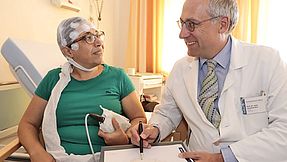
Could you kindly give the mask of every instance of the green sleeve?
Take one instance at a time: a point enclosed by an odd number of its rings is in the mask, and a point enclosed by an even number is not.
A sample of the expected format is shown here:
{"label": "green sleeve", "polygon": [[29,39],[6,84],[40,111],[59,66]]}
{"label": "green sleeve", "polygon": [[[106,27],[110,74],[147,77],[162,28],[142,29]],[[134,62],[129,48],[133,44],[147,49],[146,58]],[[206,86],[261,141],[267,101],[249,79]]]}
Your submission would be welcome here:
{"label": "green sleeve", "polygon": [[120,69],[120,74],[121,82],[120,86],[121,92],[121,97],[120,95],[121,100],[125,97],[129,95],[129,94],[135,90],[134,86],[132,82],[123,69]]}
{"label": "green sleeve", "polygon": [[35,94],[40,97],[48,101],[50,97],[51,93],[52,90],[58,81],[59,79],[59,74],[61,70],[60,68],[56,68],[58,69],[54,69],[48,72],[46,76],[43,78],[35,91]]}

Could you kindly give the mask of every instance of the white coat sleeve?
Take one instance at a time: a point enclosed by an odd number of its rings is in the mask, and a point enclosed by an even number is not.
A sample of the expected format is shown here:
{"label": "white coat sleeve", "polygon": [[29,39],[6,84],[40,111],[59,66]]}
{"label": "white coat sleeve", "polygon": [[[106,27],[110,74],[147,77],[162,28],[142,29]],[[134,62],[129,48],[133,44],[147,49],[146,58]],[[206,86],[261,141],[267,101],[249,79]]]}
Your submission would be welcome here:
{"label": "white coat sleeve", "polygon": [[172,75],[170,75],[169,79],[163,90],[161,102],[159,105],[157,105],[148,123],[151,124],[155,125],[159,128],[161,140],[162,140],[170,134],[179,124],[182,119],[182,114],[175,101],[173,97],[171,92],[170,87],[172,80]]}

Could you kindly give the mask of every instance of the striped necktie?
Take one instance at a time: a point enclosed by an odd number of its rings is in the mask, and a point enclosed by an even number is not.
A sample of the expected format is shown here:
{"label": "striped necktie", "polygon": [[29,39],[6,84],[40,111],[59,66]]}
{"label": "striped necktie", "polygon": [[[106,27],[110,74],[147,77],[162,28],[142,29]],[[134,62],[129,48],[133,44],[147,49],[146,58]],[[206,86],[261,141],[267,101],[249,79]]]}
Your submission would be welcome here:
{"label": "striped necktie", "polygon": [[201,107],[208,120],[217,128],[219,127],[220,122],[221,118],[219,113],[216,109],[214,105],[214,101],[218,98],[218,79],[215,73],[216,61],[212,60],[206,60],[208,71],[206,76],[202,83],[201,88],[200,94],[198,100],[199,98],[199,104]]}

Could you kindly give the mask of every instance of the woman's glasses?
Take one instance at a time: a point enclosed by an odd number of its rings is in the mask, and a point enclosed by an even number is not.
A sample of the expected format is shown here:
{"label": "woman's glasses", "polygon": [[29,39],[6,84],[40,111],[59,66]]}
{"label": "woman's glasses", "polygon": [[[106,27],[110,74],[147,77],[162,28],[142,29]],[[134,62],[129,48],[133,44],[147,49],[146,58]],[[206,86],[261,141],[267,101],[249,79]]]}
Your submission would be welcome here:
{"label": "woman's glasses", "polygon": [[95,34],[91,33],[90,32],[85,35],[82,36],[78,38],[69,44],[68,43],[67,47],[71,48],[71,46],[72,44],[80,41],[83,40],[87,43],[89,44],[93,44],[96,39],[99,39],[103,41],[105,36],[105,33],[102,31],[96,31],[96,33]]}

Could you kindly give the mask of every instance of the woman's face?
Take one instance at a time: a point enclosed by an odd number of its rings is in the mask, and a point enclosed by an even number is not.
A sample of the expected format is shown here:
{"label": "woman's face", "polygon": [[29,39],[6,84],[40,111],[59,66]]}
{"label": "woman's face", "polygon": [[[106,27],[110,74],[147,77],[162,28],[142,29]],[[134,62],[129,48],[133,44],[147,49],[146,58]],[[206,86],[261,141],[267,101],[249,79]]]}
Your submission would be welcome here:
{"label": "woman's face", "polygon": [[88,32],[86,32],[79,35],[78,39],[81,38],[78,42],[77,42],[79,46],[78,50],[70,50],[71,54],[71,56],[70,57],[79,64],[85,67],[86,68],[92,68],[96,66],[101,64],[103,60],[103,55],[104,49],[103,40],[101,40],[99,36],[99,32],[94,29],[92,29]]}

